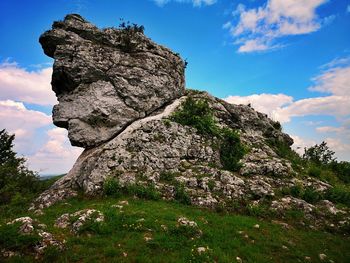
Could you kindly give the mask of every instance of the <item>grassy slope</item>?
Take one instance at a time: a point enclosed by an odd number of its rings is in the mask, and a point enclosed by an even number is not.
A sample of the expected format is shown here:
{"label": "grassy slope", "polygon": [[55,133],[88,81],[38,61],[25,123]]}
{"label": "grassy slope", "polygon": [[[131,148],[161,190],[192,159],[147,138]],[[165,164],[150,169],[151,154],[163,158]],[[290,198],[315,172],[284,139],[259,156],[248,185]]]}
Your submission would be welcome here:
{"label": "grassy slope", "polygon": [[[311,257],[312,262],[319,262],[318,255],[323,253],[336,262],[350,262],[350,245],[349,238],[322,232],[294,228],[286,230],[279,225],[251,217],[231,214],[221,214],[172,202],[158,201],[135,200],[131,198],[115,199],[95,199],[91,200],[76,198],[66,203],[61,203],[45,210],[45,216],[32,216],[48,226],[48,231],[65,240],[67,249],[62,252],[48,250],[42,261],[49,262],[207,262],[215,262],[236,262],[236,256],[240,257],[245,262],[299,262],[304,262],[305,255]],[[86,208],[93,208],[102,211],[106,218],[105,223],[99,225],[93,224],[89,225],[79,236],[75,236],[68,231],[52,227],[55,219],[64,213],[77,211]],[[201,237],[196,237],[191,229],[181,229],[176,226],[177,220],[181,215],[197,222],[199,227],[203,233]],[[115,204],[120,200],[128,200],[129,204],[121,210],[110,207]],[[210,247],[210,253],[200,256],[195,251],[199,246]],[[28,256],[27,258],[12,258],[10,262],[30,262],[34,259]],[[144,235],[151,236],[153,240],[145,242]],[[260,224],[260,229],[253,228],[254,224]],[[161,225],[166,225],[166,231]],[[237,233],[244,230],[244,234]],[[142,217],[144,221],[138,222]],[[249,237],[244,237],[245,232]],[[127,256],[122,255],[127,252]]]}

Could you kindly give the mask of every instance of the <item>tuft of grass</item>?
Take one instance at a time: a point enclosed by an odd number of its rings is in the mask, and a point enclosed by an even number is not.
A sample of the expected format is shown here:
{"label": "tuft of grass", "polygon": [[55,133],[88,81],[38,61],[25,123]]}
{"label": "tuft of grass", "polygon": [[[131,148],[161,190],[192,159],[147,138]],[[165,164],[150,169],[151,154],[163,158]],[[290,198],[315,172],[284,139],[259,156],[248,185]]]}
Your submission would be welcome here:
{"label": "tuft of grass", "polygon": [[175,177],[178,176],[178,173],[171,172],[167,171],[164,171],[160,173],[160,178],[158,179],[162,182],[169,183],[174,183],[175,181]]}
{"label": "tuft of grass", "polygon": [[106,179],[103,185],[103,191],[106,196],[112,196],[117,197],[121,196],[122,192],[122,188],[119,182],[116,178],[114,178],[110,177]]}
{"label": "tuft of grass", "polygon": [[25,251],[39,243],[40,239],[40,237],[36,234],[20,234],[19,230],[21,223],[14,223],[16,224],[4,225],[0,226],[0,248],[8,250],[16,250]]}
{"label": "tuft of grass", "polygon": [[149,200],[159,200],[161,197],[161,195],[155,187],[155,185],[153,184],[145,185],[147,186],[136,184],[132,184],[127,186],[126,186],[124,191],[128,194],[136,196],[140,198],[146,199]]}

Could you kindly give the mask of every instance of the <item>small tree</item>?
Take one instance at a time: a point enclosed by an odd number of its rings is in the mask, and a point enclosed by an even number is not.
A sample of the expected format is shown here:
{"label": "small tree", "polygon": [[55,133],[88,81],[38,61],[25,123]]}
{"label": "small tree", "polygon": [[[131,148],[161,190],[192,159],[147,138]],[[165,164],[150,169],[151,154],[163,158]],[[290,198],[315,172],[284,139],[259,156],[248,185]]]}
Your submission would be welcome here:
{"label": "small tree", "polygon": [[320,165],[326,165],[331,163],[335,161],[336,159],[334,156],[335,152],[329,149],[328,145],[324,140],[322,143],[318,145],[318,144],[309,148],[305,148],[304,150],[303,159],[307,160],[315,164]]}
{"label": "small tree", "polygon": [[33,172],[27,169],[25,165],[25,159],[16,156],[16,154],[13,150],[13,142],[16,135],[9,135],[4,129],[0,131],[0,204],[6,204],[12,201],[15,196],[18,199],[22,199],[30,198],[32,194],[38,191],[39,185],[39,180],[37,175]]}

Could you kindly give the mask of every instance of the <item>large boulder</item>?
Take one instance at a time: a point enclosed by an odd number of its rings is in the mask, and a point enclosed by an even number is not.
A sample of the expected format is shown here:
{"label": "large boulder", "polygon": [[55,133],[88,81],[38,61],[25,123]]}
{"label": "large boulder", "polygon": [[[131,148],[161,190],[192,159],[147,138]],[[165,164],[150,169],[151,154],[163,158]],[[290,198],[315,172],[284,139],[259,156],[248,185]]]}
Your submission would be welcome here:
{"label": "large boulder", "polygon": [[135,25],[126,25],[119,29],[111,28],[99,29],[77,14],[66,15],[65,20],[53,23],[52,29],[42,34],[39,40],[46,55],[55,59],[53,67],[52,88],[56,94],[59,104],[54,106],[53,113],[53,121],[55,125],[68,129],[69,138],[72,145],[90,148],[109,140],[118,134],[128,125],[134,121],[148,115],[184,94],[184,71],[185,63],[179,56],[168,49],[153,42],[143,34],[143,28]]}

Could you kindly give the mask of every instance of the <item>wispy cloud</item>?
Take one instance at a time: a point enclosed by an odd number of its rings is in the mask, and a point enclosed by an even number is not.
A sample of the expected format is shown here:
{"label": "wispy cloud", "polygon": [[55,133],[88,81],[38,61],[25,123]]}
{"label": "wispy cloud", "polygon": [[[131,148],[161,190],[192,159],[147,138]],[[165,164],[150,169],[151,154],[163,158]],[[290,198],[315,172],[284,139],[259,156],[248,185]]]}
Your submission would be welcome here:
{"label": "wispy cloud", "polygon": [[11,100],[41,105],[52,105],[58,103],[55,96],[51,89],[51,84],[50,86],[52,71],[52,67],[47,67],[39,69],[35,71],[29,71],[24,68],[22,68],[15,62],[4,61],[4,62],[0,64],[0,100],[10,99]]}
{"label": "wispy cloud", "polygon": [[157,5],[162,7],[163,6],[170,2],[185,3],[192,3],[194,7],[207,6],[215,4],[218,1],[216,0],[153,0]]}
{"label": "wispy cloud", "polygon": [[328,0],[311,0],[307,1],[299,0],[268,0],[265,5],[255,8],[247,9],[243,4],[239,4],[233,14],[233,19],[236,23],[230,21],[230,24],[226,23],[224,27],[228,29],[235,40],[235,44],[239,46],[238,51],[243,53],[267,50],[283,46],[282,44],[276,42],[275,40],[285,36],[307,34],[319,30],[323,23],[327,23],[331,22],[334,16],[327,17],[325,21],[320,20],[316,13],[316,9]]}

